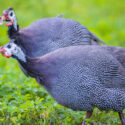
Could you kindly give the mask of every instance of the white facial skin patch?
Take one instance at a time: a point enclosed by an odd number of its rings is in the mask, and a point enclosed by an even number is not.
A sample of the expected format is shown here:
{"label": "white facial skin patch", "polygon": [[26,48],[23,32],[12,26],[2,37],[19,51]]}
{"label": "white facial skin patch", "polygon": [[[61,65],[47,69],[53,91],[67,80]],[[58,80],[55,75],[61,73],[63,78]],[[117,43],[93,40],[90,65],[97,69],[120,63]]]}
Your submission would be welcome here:
{"label": "white facial skin patch", "polygon": [[8,15],[10,20],[14,22],[11,22],[16,30],[17,30],[17,21],[16,16],[13,10],[11,11],[10,11]]}
{"label": "white facial skin patch", "polygon": [[12,55],[10,56],[14,56],[21,60],[21,61],[26,62],[26,58],[24,53],[21,48],[14,43],[9,43],[5,45],[4,48],[4,49],[7,51],[3,53],[7,56]]}

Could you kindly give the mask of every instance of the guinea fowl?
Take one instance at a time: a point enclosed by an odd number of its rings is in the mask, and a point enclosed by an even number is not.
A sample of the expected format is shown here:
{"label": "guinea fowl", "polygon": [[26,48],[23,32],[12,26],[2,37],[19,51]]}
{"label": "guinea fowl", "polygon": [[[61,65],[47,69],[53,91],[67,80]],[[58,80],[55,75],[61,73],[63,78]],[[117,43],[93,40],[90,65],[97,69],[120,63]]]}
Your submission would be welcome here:
{"label": "guinea fowl", "polygon": [[[41,19],[33,23],[26,28],[22,29],[19,29],[19,28],[14,10],[11,8],[8,9],[3,12],[3,17],[1,17],[2,22],[3,20],[7,22],[6,26],[7,25],[9,29],[8,31],[8,35],[10,39],[15,39],[17,44],[20,45],[21,49],[30,57],[38,57],[48,53],[57,49],[69,46],[82,45],[97,45],[100,43],[105,43],[99,39],[96,35],[89,31],[88,30],[88,29],[79,23],[73,20],[69,19],[61,18],[63,16],[59,16],[50,18]],[[25,70],[22,67],[20,63],[20,67],[25,74],[26,75],[27,74]]]}
{"label": "guinea fowl", "polygon": [[[72,46],[58,49],[43,56],[36,58],[32,58],[27,56],[23,51],[20,46],[16,44],[14,39],[7,44],[1,47],[0,50],[3,56],[16,58],[31,77],[34,77],[39,83],[45,87],[45,88],[58,103],[74,110],[88,111],[85,118],[89,118],[92,114],[94,106],[102,110],[113,110],[119,113],[120,118],[123,125],[125,125],[125,119],[122,112],[125,107],[125,48],[110,46],[92,46],[88,45],[84,46]],[[85,119],[82,124],[85,125]]]}
{"label": "guinea fowl", "polygon": [[22,29],[19,29],[19,27],[17,23],[16,16],[14,11],[12,8],[8,8],[10,9],[4,11],[3,14],[3,18],[1,18],[8,22],[7,23],[6,25],[9,27],[8,34],[10,39],[15,39],[18,45],[19,44],[22,48],[29,57],[38,57],[48,53],[59,48],[62,48],[67,46],[84,45],[90,45],[102,43],[102,41],[98,38],[91,32],[86,29],[86,27],[75,21],[70,19],[61,18],[61,16],[60,16],[49,18],[39,19],[41,20],[36,21],[30,25],[26,28]]}

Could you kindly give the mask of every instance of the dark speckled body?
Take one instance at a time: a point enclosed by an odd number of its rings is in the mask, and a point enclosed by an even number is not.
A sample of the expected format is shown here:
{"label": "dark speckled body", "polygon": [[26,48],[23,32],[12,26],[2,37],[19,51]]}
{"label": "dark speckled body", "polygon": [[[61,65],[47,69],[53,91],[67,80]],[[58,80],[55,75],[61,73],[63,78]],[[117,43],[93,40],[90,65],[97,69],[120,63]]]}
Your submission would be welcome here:
{"label": "dark speckled body", "polygon": [[[12,27],[8,32],[9,36],[11,39],[15,39],[17,44],[18,44],[25,53],[27,55],[30,57],[34,58],[35,57],[39,57],[43,55],[53,51],[57,49],[69,46],[84,45],[97,45],[102,42],[99,38],[87,29],[86,27],[75,21],[70,19],[67,19],[59,17],[54,17],[52,18],[47,18],[36,21],[27,27],[28,28],[21,29],[17,32],[14,32]],[[26,75],[28,74],[26,72],[21,65],[19,66]]]}
{"label": "dark speckled body", "polygon": [[38,58],[32,59],[27,56],[27,63],[24,63],[19,60],[22,65],[27,71],[29,75],[37,79],[41,85],[42,83],[46,89],[58,103],[74,110],[92,111],[93,107],[97,107],[102,110],[112,110],[120,112],[125,108],[125,66],[123,62],[125,57],[125,50],[124,48],[109,46],[90,46],[74,46],[62,48],[50,53]]}
{"label": "dark speckled body", "polygon": [[84,26],[74,20],[57,17],[52,17],[54,18],[47,18],[36,21],[27,27],[23,29],[21,29],[17,32],[15,33],[10,30],[9,31],[9,37],[12,39],[16,39],[17,43],[17,44],[21,46],[23,50],[26,54],[27,55],[31,57],[38,57],[43,55],[56,49],[69,46],[82,45],[89,45],[98,44],[103,41],[99,39]]}

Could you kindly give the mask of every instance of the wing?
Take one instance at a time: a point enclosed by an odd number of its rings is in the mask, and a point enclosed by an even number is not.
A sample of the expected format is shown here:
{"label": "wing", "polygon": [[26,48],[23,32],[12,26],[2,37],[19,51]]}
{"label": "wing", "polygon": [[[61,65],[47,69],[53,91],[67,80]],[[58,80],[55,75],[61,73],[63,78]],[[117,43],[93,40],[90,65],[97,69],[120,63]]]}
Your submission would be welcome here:
{"label": "wing", "polygon": [[[65,77],[69,75],[69,77],[74,76],[70,79],[77,79],[73,81],[82,81],[82,79],[86,77],[86,74],[90,76],[90,80],[92,78],[101,82],[99,83],[107,88],[125,88],[125,68],[124,68],[116,57],[116,56],[111,53],[113,52],[107,51],[106,47],[100,46],[81,46],[81,49],[80,47],[76,47],[76,50],[73,50],[73,47],[71,47],[71,50],[65,49],[65,52],[68,53],[67,56],[70,52],[70,59],[68,60],[66,65],[64,66],[59,66],[62,68],[60,72],[64,70],[66,70],[65,71],[65,75],[67,71],[67,75]],[[58,56],[61,57],[61,56],[62,55]],[[65,69],[63,68],[65,67]],[[114,48],[115,50],[115,47]],[[66,57],[65,58],[66,60]]]}
{"label": "wing", "polygon": [[53,63],[51,64],[56,64],[52,71],[56,69],[58,69],[58,72],[60,72],[60,79],[70,80],[74,81],[78,81],[78,83],[79,83],[88,76],[89,76],[90,80],[93,79],[100,81],[100,85],[102,85],[106,87],[107,88],[125,88],[125,68],[124,68],[116,57],[116,56],[112,54],[112,52],[105,49],[109,47],[105,46],[75,46],[73,47],[68,47],[56,50],[56,51],[49,54],[45,56],[43,56],[52,60],[47,61]]}
{"label": "wing", "polygon": [[[105,87],[114,88],[123,88],[124,90],[125,86],[125,69],[122,63],[123,60],[122,58],[122,61],[121,61],[116,54],[120,48],[118,47],[103,46],[101,51],[93,52],[93,57],[98,61],[95,61],[95,69],[94,69],[96,73],[95,73],[98,77],[100,81],[100,83],[104,85]],[[122,55],[125,55],[123,51],[121,51]],[[123,48],[120,49],[123,49],[125,52],[125,49]]]}
{"label": "wing", "polygon": [[102,40],[97,37],[94,33],[90,32],[91,37],[91,41],[92,45],[103,44],[105,44]]}
{"label": "wing", "polygon": [[[100,81],[105,87],[112,88],[123,88],[124,90],[125,86],[125,70],[119,62],[115,59],[111,60],[115,62],[113,62],[107,63],[104,70],[101,71],[99,77]],[[103,65],[102,66],[103,68]]]}

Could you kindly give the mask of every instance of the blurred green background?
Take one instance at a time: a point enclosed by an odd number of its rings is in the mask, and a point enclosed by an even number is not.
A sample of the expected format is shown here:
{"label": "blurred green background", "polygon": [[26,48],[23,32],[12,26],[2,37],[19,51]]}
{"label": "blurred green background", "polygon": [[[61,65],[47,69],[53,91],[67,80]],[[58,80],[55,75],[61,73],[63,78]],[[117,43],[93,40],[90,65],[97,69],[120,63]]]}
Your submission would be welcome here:
{"label": "blurred green background", "polygon": [[[76,112],[59,105],[53,100],[51,96],[48,95],[46,91],[37,84],[34,80],[30,78],[26,78],[20,70],[18,66],[17,61],[13,59],[6,59],[0,55],[0,125],[13,125],[11,124],[20,125],[32,125],[30,124],[37,125],[48,125],[53,123],[53,125],[80,125],[84,117],[85,112]],[[0,0],[0,10],[1,16],[3,11],[9,7],[14,7],[20,27],[23,28],[27,26],[36,20],[42,18],[50,17],[54,17],[62,13],[64,18],[70,18],[77,21],[86,26],[89,30],[93,32],[108,45],[122,46],[123,48],[125,45],[125,34],[124,36],[125,28],[125,0]],[[100,112],[96,107],[93,114],[92,118],[87,120],[89,125],[89,121],[97,125],[102,124],[114,125],[119,125],[120,121],[117,113],[111,111],[107,113],[108,112]],[[7,34],[7,26],[0,26],[0,46],[9,41]]]}

